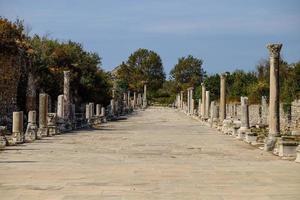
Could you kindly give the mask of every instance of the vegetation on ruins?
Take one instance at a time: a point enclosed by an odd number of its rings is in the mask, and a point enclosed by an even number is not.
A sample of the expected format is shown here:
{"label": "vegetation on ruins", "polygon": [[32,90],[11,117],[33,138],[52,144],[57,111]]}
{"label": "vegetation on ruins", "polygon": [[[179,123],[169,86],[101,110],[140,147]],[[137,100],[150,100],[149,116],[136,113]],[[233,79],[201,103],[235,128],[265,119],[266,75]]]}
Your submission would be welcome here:
{"label": "vegetation on ruins", "polygon": [[[1,54],[12,57],[19,57],[21,54],[26,66],[21,73],[19,90],[18,91],[18,107],[24,110],[26,102],[26,90],[30,87],[36,90],[38,95],[39,92],[47,92],[53,99],[52,103],[55,102],[58,95],[63,93],[63,70],[69,70],[72,72],[71,83],[71,94],[74,100],[77,105],[89,101],[91,101],[105,105],[109,104],[110,94],[110,77],[108,73],[104,72],[101,68],[101,58],[98,54],[86,51],[81,44],[71,41],[62,42],[57,40],[35,35],[31,37],[24,35],[24,29],[23,22],[19,20],[15,22],[11,22],[4,18],[0,18],[0,44]],[[34,80],[27,81],[30,77]],[[31,84],[29,86],[27,82]]]}

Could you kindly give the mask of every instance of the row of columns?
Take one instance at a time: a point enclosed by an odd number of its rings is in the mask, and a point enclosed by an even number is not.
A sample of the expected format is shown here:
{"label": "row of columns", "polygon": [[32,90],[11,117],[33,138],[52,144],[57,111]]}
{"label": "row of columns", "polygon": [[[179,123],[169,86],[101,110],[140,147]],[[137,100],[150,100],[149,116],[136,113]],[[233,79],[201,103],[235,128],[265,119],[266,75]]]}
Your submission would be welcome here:
{"label": "row of columns", "polygon": [[[274,148],[274,142],[276,141],[276,137],[280,136],[280,132],[279,103],[279,73],[280,55],[280,51],[282,47],[282,44],[268,44],[267,47],[270,53],[270,87],[269,120],[269,130],[268,141],[266,147],[267,150]],[[201,85],[202,89],[201,102],[199,102],[199,106],[201,106],[200,111],[201,118],[208,119],[210,107],[212,109],[210,113],[215,115],[215,107],[214,103],[210,104],[210,92],[206,90],[205,84],[203,82]],[[221,124],[226,118],[226,74],[224,73],[220,75],[220,90],[219,113],[219,120]],[[249,129],[249,120],[248,101],[248,97],[241,97],[242,117],[241,116],[242,129]],[[189,114],[194,113],[190,110],[191,108],[191,103],[193,98],[192,93],[193,89],[189,87],[187,95],[187,101],[188,109],[187,111]],[[180,108],[183,109],[183,91],[180,94]]]}

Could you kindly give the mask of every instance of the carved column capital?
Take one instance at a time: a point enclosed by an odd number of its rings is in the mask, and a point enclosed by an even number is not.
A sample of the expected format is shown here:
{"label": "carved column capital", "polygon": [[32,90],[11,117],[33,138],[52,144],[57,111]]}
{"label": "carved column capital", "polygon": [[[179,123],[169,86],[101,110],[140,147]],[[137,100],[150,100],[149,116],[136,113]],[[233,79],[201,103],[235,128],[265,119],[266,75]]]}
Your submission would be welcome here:
{"label": "carved column capital", "polygon": [[276,58],[278,58],[280,56],[280,52],[282,47],[282,44],[268,44],[267,47],[269,50],[270,56]]}

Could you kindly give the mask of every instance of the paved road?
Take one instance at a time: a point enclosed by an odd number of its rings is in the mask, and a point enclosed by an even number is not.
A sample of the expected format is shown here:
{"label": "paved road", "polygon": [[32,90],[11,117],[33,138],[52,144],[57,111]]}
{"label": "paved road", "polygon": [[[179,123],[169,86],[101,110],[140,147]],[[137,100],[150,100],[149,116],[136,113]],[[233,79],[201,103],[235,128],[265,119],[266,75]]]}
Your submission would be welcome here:
{"label": "paved road", "polygon": [[0,152],[0,199],[8,199],[33,200],[38,199],[49,200],[60,199],[67,200],[82,199],[86,200],[111,199],[151,199],[155,200],[160,199],[218,199],[260,199],[277,200],[300,199],[300,165],[291,161],[285,161],[226,135],[221,134],[212,129],[200,125],[198,121],[194,120],[175,110],[159,108],[152,108],[134,114],[126,120],[104,124],[97,130],[84,130],[44,139],[33,143],[9,148]]}

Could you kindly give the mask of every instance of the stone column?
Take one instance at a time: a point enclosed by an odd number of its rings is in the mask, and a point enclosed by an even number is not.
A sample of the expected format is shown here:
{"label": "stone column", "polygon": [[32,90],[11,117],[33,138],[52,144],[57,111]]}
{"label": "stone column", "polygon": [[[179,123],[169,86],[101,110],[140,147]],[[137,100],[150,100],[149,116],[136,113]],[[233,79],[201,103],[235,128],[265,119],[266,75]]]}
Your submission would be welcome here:
{"label": "stone column", "polygon": [[201,99],[198,99],[198,116],[200,117],[202,112],[201,107],[202,106]]}
{"label": "stone column", "polygon": [[261,101],[261,124],[263,125],[267,125],[268,121],[268,107],[267,98],[266,96],[262,96]]}
{"label": "stone column", "polygon": [[130,101],[131,98],[130,97],[131,95],[129,90],[127,93],[127,104],[129,109],[131,106],[131,99]]}
{"label": "stone column", "polygon": [[205,113],[206,109],[206,88],[204,84],[204,83],[201,84],[202,88],[202,97],[201,112],[201,116],[203,119],[206,115],[206,111]]}
{"label": "stone column", "polygon": [[43,136],[47,136],[47,124],[48,106],[48,95],[44,93],[40,93],[42,94],[39,94],[39,126],[37,134],[37,139],[39,139]]}
{"label": "stone column", "polygon": [[111,110],[110,111],[111,115],[114,115],[115,113],[115,104],[114,99],[111,99],[110,104]]}
{"label": "stone column", "polygon": [[91,116],[90,118],[90,112],[91,114],[90,109],[90,105],[88,104],[86,104],[85,109],[85,116],[87,120],[90,120]]}
{"label": "stone column", "polygon": [[94,103],[90,102],[92,103],[89,103],[90,109],[90,114],[91,112],[90,116],[92,117],[96,114],[95,113]]}
{"label": "stone column", "polygon": [[101,116],[105,117],[105,107],[102,107],[101,110]]}
{"label": "stone column", "polygon": [[193,114],[194,112],[194,106],[193,91],[193,87],[191,87],[190,90],[190,114]]}
{"label": "stone column", "polygon": [[12,129],[13,137],[14,138],[16,143],[20,143],[24,142],[23,124],[23,112],[21,111],[19,112],[13,112],[13,125]]}
{"label": "stone column", "polygon": [[26,96],[26,110],[28,111],[32,110],[36,110],[36,83],[35,78],[32,72],[29,72],[28,75],[27,87]]}
{"label": "stone column", "polygon": [[275,138],[280,136],[280,116],[279,109],[280,111],[279,92],[279,75],[280,57],[280,53],[282,46],[282,44],[270,44],[266,46],[269,50],[270,56],[270,89],[269,110],[269,133],[268,138],[265,145],[265,150],[269,151],[274,149],[275,144],[277,139]]}
{"label": "stone column", "polygon": [[206,91],[205,96],[206,97],[205,102],[206,103],[205,106],[206,106],[205,109],[206,109],[205,114],[205,118],[209,119],[207,118],[209,118],[210,110],[210,91]]}
{"label": "stone column", "polygon": [[127,107],[127,93],[123,93],[123,99],[124,107]]}
{"label": "stone column", "polygon": [[211,101],[210,106],[210,125],[212,128],[215,116],[215,112],[214,114],[215,110],[215,105],[216,107],[215,102],[216,101]]}
{"label": "stone column", "polygon": [[64,116],[64,95],[60,95],[58,96],[57,105],[57,117],[59,118],[63,118]]}
{"label": "stone column", "polygon": [[44,93],[41,93],[39,96],[39,128],[46,128],[47,126],[47,120],[48,108],[48,104],[47,97],[48,95]]}
{"label": "stone column", "polygon": [[136,108],[137,102],[137,95],[135,91],[134,90],[133,103],[133,108]]}
{"label": "stone column", "polygon": [[187,90],[187,114],[189,114],[190,110],[190,92],[188,88]]}
{"label": "stone column", "polygon": [[101,105],[100,104],[96,104],[96,116],[100,116],[101,114]]}
{"label": "stone column", "polygon": [[71,109],[70,92],[70,71],[64,71],[64,91],[63,89],[64,95],[63,93],[64,99],[64,118],[68,120],[71,120]]}
{"label": "stone column", "polygon": [[183,99],[184,91],[181,91],[180,94],[181,97],[180,98],[181,103],[180,104],[180,108],[183,109]]}
{"label": "stone column", "polygon": [[25,134],[25,141],[28,141],[29,142],[34,140],[37,139],[37,132],[36,115],[36,111],[29,111],[28,114],[28,121],[27,128]]}
{"label": "stone column", "polygon": [[241,97],[241,125],[240,130],[248,130],[249,128],[249,110],[248,101],[248,97]]}
{"label": "stone column", "polygon": [[226,74],[224,73],[220,75],[220,117],[219,115],[220,119],[221,124],[226,118]]}
{"label": "stone column", "polygon": [[55,113],[48,113],[47,118],[48,133],[47,136],[52,136],[57,134],[57,114]]}
{"label": "stone column", "polygon": [[147,84],[144,84],[144,88],[143,101],[143,108],[146,108],[147,106]]}

